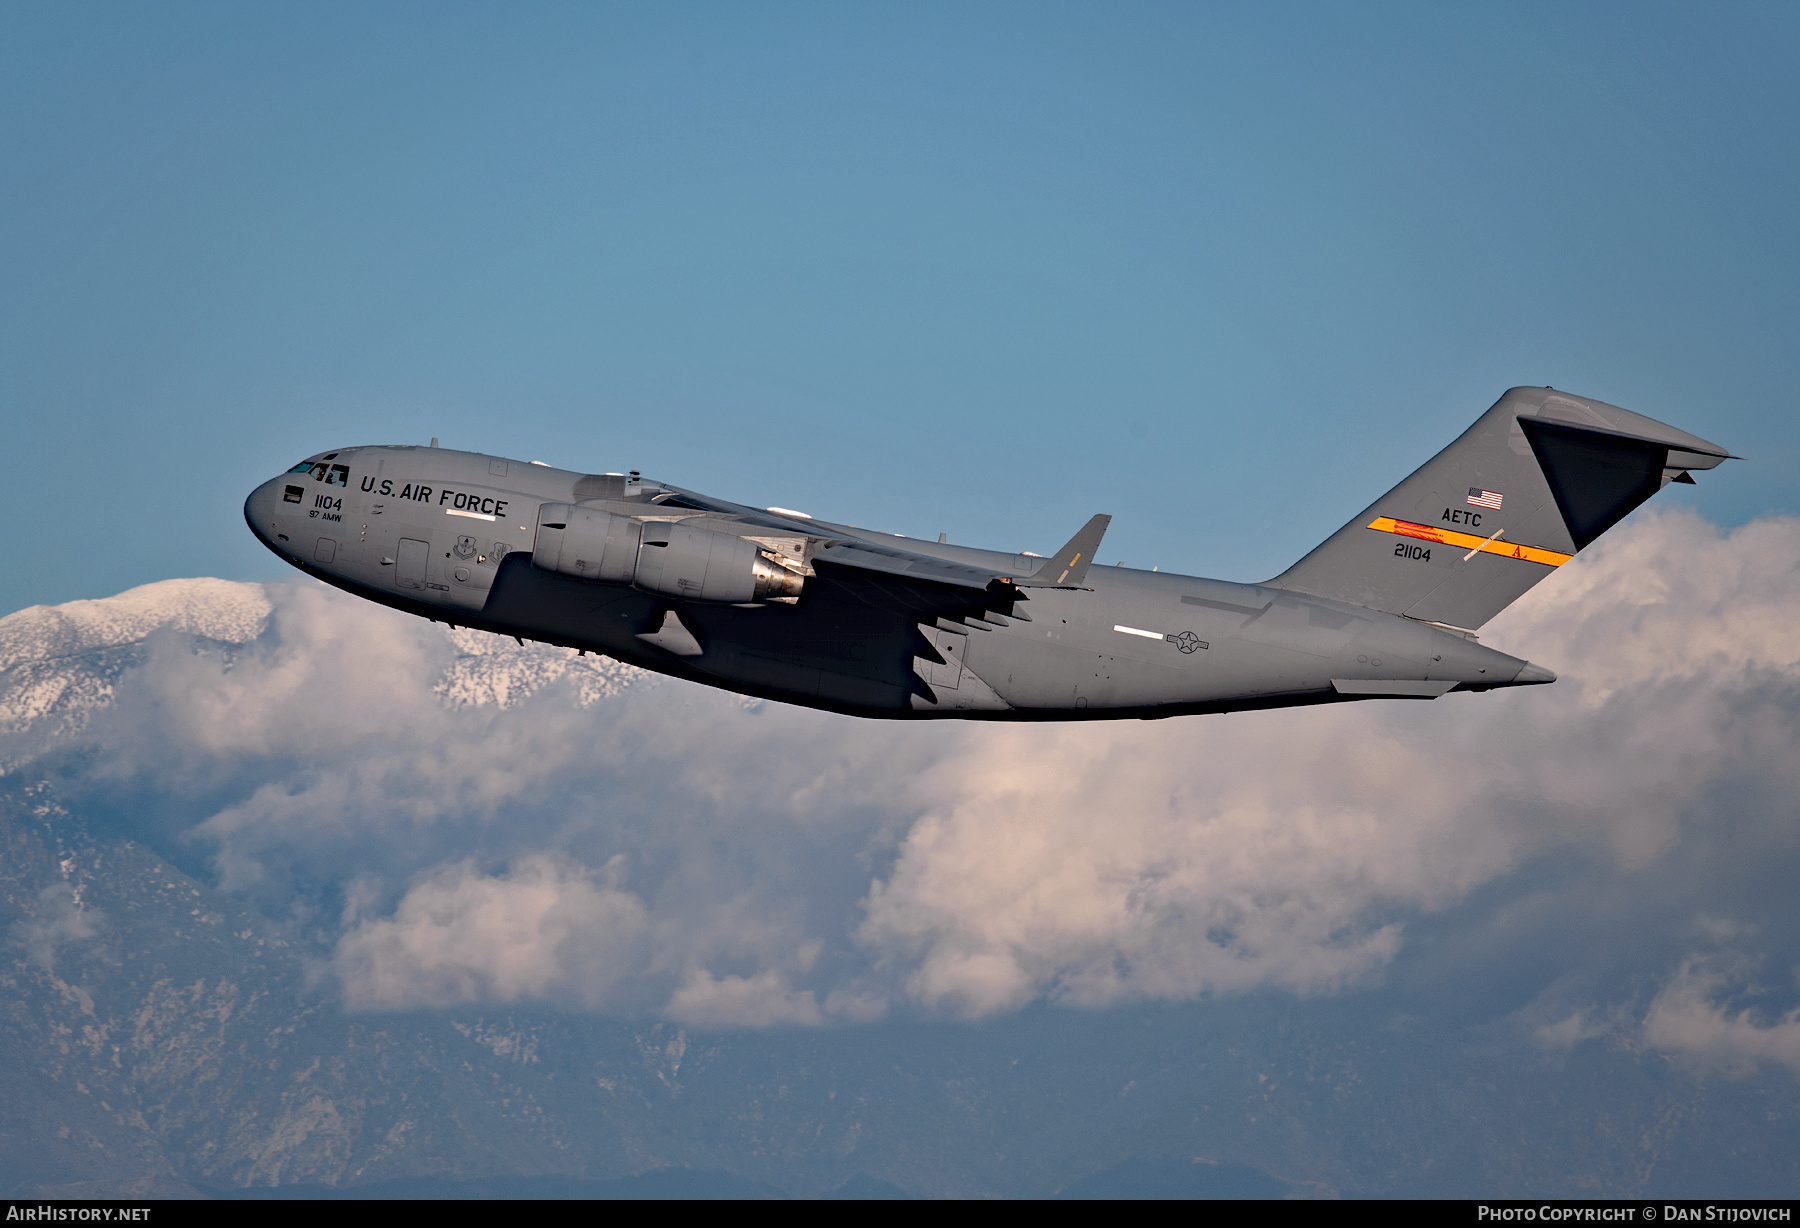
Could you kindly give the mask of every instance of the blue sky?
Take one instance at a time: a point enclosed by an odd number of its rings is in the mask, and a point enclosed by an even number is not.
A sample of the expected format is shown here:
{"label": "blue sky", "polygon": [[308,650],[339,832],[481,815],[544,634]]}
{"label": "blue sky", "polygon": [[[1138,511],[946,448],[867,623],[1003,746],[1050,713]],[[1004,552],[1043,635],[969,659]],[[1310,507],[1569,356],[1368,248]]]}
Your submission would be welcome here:
{"label": "blue sky", "polygon": [[1049,549],[1095,510],[1115,514],[1106,558],[1245,580],[1273,575],[1445,443],[1511,384],[1552,384],[1666,419],[1749,458],[1664,495],[1726,525],[1796,508],[1794,388],[1800,327],[1800,13],[1790,6],[602,5],[12,5],[0,12],[0,400],[12,447],[8,499],[23,512],[0,609],[98,596],[168,575],[271,579],[283,571],[243,530],[239,508],[250,487],[308,453],[341,443],[426,441],[595,470],[637,468],[680,484],[894,531],[1011,548]]}

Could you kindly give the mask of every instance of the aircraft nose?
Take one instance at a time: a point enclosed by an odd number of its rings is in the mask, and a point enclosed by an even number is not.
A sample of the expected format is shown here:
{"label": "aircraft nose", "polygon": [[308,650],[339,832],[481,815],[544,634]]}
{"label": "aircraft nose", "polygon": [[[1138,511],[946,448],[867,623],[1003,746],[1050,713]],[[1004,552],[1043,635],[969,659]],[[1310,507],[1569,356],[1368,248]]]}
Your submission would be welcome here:
{"label": "aircraft nose", "polygon": [[276,518],[282,496],[282,479],[276,478],[264,483],[251,492],[244,505],[244,513],[247,524],[258,538],[273,546],[276,540],[277,529]]}

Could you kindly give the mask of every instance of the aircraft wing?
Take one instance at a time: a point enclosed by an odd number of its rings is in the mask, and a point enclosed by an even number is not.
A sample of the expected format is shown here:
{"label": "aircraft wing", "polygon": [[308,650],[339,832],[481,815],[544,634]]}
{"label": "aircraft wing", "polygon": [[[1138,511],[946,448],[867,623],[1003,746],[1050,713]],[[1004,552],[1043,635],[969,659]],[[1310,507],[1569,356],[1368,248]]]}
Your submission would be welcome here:
{"label": "aircraft wing", "polygon": [[807,590],[821,598],[848,601],[898,613],[921,620],[974,612],[993,607],[1008,608],[1023,596],[1001,573],[881,546],[839,540],[816,552],[810,561],[816,577],[807,583]]}
{"label": "aircraft wing", "polygon": [[772,509],[756,509],[673,487],[677,500],[674,504],[733,516],[746,522],[787,529],[800,526],[811,535],[825,535],[828,541],[807,560],[817,575],[841,596],[885,608],[923,615],[942,614],[994,606],[1024,599],[1023,588],[1080,588],[1111,517],[1096,514],[1073,538],[1028,576],[926,555],[881,542],[835,537],[832,525],[805,517],[799,519]]}
{"label": "aircraft wing", "polygon": [[1094,516],[1076,536],[1029,577],[924,555],[883,544],[836,541],[819,550],[810,561],[817,574],[845,594],[874,605],[919,614],[940,613],[1006,605],[1027,598],[1022,589],[1034,587],[1080,587],[1110,516]]}
{"label": "aircraft wing", "polygon": [[854,571],[879,573],[884,575],[982,591],[997,581],[1011,579],[1002,573],[888,547],[858,541],[833,543],[813,554],[811,562],[816,569],[822,564]]}

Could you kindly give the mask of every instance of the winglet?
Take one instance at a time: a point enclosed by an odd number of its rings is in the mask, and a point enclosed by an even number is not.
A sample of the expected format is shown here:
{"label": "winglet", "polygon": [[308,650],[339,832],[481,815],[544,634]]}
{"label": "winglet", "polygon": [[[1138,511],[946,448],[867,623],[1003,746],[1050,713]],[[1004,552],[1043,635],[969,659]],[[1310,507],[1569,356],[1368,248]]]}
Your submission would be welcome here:
{"label": "winglet", "polygon": [[1097,514],[1065,546],[1058,551],[1032,576],[1014,581],[1020,587],[1081,587],[1093,558],[1111,519],[1109,514]]}

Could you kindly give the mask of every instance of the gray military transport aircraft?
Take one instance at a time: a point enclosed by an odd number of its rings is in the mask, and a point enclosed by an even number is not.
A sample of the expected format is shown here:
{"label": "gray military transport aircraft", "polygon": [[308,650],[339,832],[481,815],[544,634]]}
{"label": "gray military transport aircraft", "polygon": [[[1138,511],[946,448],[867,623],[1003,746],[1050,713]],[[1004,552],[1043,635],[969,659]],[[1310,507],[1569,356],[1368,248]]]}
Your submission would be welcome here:
{"label": "gray military transport aircraft", "polygon": [[1433,699],[1445,693],[1554,682],[1552,671],[1477,643],[1476,629],[1663,487],[1729,458],[1723,448],[1643,416],[1548,388],[1513,388],[1449,446],[1282,574],[1258,585],[1093,564],[1110,517],[1097,514],[1054,556],[992,551],[859,529],[782,508],[754,508],[627,473],[587,474],[433,446],[358,446],[323,452],[256,488],[244,505],[248,525],[269,548],[303,572],[360,596],[428,619],[600,653],[651,670],[740,693],[860,716],[1043,720],[1162,717],[1378,698]]}

